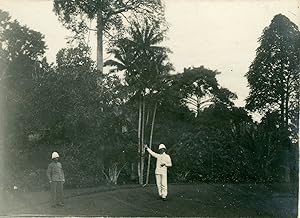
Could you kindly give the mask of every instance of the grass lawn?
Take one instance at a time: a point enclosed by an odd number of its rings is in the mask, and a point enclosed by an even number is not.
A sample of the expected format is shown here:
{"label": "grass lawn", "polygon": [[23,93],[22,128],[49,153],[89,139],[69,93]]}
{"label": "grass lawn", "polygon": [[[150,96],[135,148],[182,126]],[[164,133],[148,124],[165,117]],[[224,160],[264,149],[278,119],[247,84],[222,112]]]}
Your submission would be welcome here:
{"label": "grass lawn", "polygon": [[65,206],[61,208],[51,208],[49,201],[49,192],[2,192],[0,199],[0,215],[16,216],[51,215],[64,216],[68,215],[77,216],[139,216],[180,217],[185,216],[208,217],[259,217],[297,217],[297,197],[285,191],[273,191],[269,188],[263,185],[243,184],[195,184],[187,185],[171,184],[169,187],[169,193],[168,200],[165,202],[158,200],[155,186],[151,185],[143,188],[137,185],[113,187],[99,187],[87,189],[81,189],[65,190]]}

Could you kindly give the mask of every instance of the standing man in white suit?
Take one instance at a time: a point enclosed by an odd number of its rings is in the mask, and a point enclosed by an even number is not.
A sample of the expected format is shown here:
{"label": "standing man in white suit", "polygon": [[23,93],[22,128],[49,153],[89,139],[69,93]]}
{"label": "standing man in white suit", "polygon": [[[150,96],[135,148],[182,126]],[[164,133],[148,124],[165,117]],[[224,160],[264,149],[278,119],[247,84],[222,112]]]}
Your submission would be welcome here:
{"label": "standing man in white suit", "polygon": [[167,190],[167,168],[172,166],[172,164],[171,159],[169,155],[165,153],[166,150],[166,146],[164,144],[160,144],[159,147],[159,154],[154,152],[146,145],[145,146],[145,147],[150,154],[152,156],[156,158],[157,159],[156,164],[156,168],[155,172],[157,188],[158,188],[158,193],[161,198],[165,201],[168,193]]}

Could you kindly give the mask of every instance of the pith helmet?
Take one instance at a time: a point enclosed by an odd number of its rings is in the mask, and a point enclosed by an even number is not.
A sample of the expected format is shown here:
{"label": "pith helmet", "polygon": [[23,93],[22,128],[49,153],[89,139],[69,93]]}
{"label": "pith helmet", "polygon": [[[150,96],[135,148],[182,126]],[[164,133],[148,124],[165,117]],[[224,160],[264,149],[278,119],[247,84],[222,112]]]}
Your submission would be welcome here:
{"label": "pith helmet", "polygon": [[164,144],[160,144],[159,146],[159,150],[162,149],[166,149],[166,146]]}
{"label": "pith helmet", "polygon": [[60,157],[59,156],[59,154],[57,152],[53,152],[52,155],[52,159]]}

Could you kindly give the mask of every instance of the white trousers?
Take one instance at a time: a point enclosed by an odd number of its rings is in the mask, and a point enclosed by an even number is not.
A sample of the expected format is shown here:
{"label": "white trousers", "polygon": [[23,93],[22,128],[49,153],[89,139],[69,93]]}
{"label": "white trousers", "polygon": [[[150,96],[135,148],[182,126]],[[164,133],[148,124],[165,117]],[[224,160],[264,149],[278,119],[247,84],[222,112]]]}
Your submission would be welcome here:
{"label": "white trousers", "polygon": [[156,174],[156,182],[158,190],[159,197],[160,195],[162,198],[166,198],[168,193],[167,190],[167,174]]}

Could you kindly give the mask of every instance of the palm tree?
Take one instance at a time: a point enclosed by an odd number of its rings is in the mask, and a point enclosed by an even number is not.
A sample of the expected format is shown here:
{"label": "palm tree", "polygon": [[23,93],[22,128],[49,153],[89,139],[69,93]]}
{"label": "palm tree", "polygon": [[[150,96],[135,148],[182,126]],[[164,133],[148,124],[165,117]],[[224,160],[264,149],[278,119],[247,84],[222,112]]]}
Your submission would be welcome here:
{"label": "palm tree", "polygon": [[[145,122],[146,104],[146,99],[154,99],[149,96],[158,95],[163,79],[169,72],[172,68],[172,66],[168,61],[168,53],[171,51],[167,48],[159,45],[165,38],[165,30],[161,30],[159,24],[155,23],[150,23],[147,19],[142,23],[134,22],[131,27],[127,30],[128,36],[122,37],[115,42],[109,52],[109,53],[114,55],[114,59],[105,62],[105,66],[109,65],[115,67],[110,71],[120,71],[124,72],[126,83],[130,90],[133,99],[138,99],[139,110],[138,129],[139,160],[139,183],[143,185],[144,151]],[[150,139],[150,146],[151,148],[156,113],[158,102],[156,97],[156,102],[152,103],[153,107],[153,116],[151,126]],[[148,162],[147,183],[148,179],[150,162],[150,156]],[[148,112],[150,112],[150,107],[148,107]]]}

